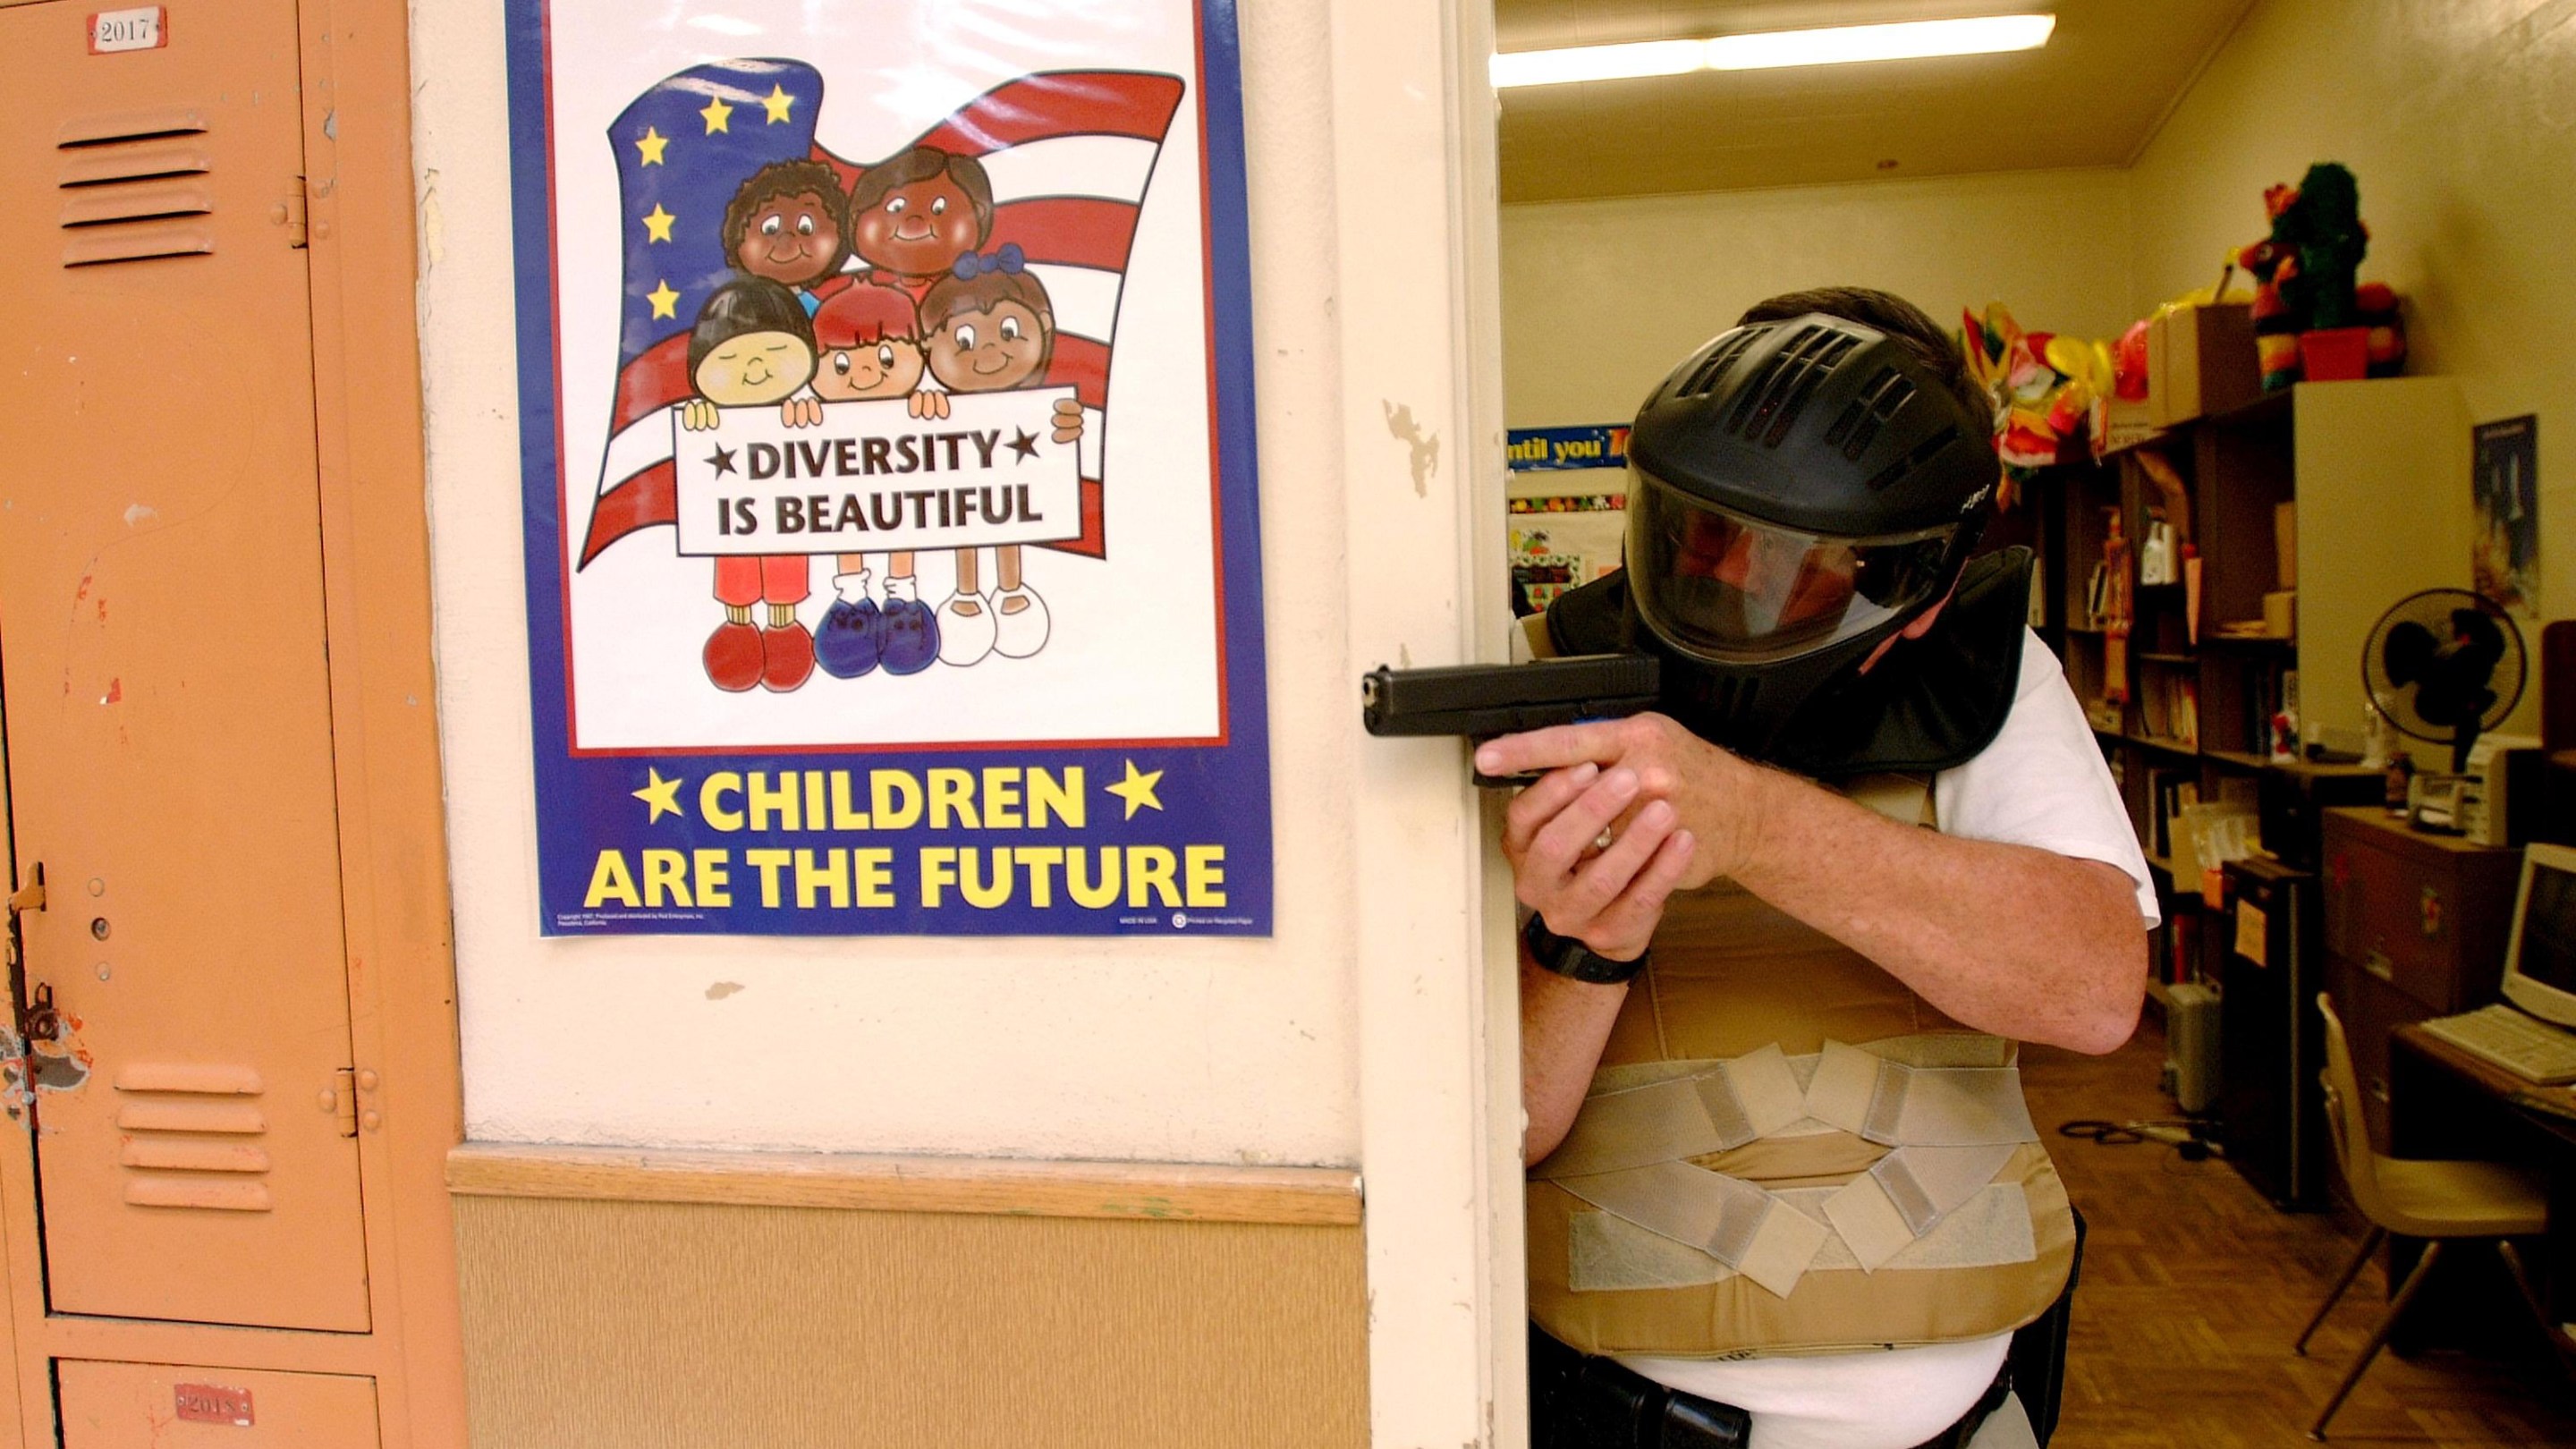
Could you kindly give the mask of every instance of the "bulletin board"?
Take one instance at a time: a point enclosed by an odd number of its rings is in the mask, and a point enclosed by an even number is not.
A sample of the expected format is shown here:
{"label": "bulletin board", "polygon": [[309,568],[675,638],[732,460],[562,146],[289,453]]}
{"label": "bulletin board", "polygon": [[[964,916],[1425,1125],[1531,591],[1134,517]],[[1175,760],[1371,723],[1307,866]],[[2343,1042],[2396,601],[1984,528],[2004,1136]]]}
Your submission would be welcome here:
{"label": "bulletin board", "polygon": [[894,0],[866,6],[636,6],[617,0],[508,0],[518,370],[541,909],[545,934],[1267,934],[1271,927],[1271,838],[1238,55],[1231,0],[1143,0],[1038,9],[997,0]]}

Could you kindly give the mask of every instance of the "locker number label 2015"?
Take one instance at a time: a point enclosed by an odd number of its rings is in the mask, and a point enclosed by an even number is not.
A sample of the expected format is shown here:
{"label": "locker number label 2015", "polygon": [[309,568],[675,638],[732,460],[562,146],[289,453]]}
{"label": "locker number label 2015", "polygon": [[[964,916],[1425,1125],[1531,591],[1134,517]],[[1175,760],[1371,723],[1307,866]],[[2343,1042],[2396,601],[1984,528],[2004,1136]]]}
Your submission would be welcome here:
{"label": "locker number label 2015", "polygon": [[168,43],[166,7],[150,6],[98,12],[89,17],[89,50],[93,55],[162,48]]}
{"label": "locker number label 2015", "polygon": [[256,1423],[250,1389],[181,1382],[173,1387],[177,1418],[181,1421],[222,1424],[238,1427],[251,1427]]}

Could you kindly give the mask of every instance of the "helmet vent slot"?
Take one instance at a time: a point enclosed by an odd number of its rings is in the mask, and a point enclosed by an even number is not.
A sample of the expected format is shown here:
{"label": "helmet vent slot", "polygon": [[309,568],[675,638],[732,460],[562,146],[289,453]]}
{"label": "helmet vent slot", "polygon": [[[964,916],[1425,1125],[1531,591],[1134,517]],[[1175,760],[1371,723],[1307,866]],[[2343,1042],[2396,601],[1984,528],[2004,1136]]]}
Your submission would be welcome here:
{"label": "helmet vent slot", "polygon": [[1828,446],[1840,445],[1845,459],[1858,462],[1878,433],[1917,392],[1916,384],[1890,366],[1879,371],[1840,415],[1823,439]]}
{"label": "helmet vent slot", "polygon": [[1917,468],[1928,462],[1961,435],[1955,423],[1922,442],[1904,456],[1871,478],[1867,486],[1874,491],[1883,491]]}
{"label": "helmet vent slot", "polygon": [[1779,447],[1817,387],[1841,359],[1859,345],[1859,338],[1834,329],[1812,325],[1799,330],[1750,382],[1727,427],[1748,441],[1759,438],[1766,446]]}
{"label": "helmet vent slot", "polygon": [[1706,396],[1728,368],[1773,328],[1769,326],[1753,326],[1739,329],[1719,341],[1682,384],[1669,395],[1676,398]]}

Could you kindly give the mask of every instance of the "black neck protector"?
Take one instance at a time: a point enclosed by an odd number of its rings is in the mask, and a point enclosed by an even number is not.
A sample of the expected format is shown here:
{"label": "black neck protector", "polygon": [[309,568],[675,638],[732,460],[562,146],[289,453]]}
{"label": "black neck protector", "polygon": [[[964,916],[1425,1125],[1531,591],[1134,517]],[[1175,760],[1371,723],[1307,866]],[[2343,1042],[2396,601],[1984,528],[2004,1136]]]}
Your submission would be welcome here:
{"label": "black neck protector", "polygon": [[[1875,773],[1935,772],[1965,763],[1983,750],[2001,730],[2017,695],[2027,620],[2032,554],[2016,546],[1971,560],[1937,625],[1922,639],[1902,640],[1869,672],[1846,674],[1803,705],[1765,762],[1825,781]],[[1550,642],[1560,654],[1616,652],[1645,647],[1652,642],[1635,616],[1623,571],[1560,595],[1545,613]]]}

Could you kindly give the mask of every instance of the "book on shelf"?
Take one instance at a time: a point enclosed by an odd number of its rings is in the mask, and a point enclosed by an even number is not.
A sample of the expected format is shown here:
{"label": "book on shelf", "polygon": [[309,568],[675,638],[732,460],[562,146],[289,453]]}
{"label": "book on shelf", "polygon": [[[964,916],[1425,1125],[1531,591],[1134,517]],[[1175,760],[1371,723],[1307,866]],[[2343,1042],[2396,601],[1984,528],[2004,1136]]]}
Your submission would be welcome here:
{"label": "book on shelf", "polygon": [[2149,852],[2159,857],[2170,858],[2173,853],[2173,826],[2183,807],[2199,804],[2199,784],[2197,771],[2158,769],[2150,775],[2152,807]]}

